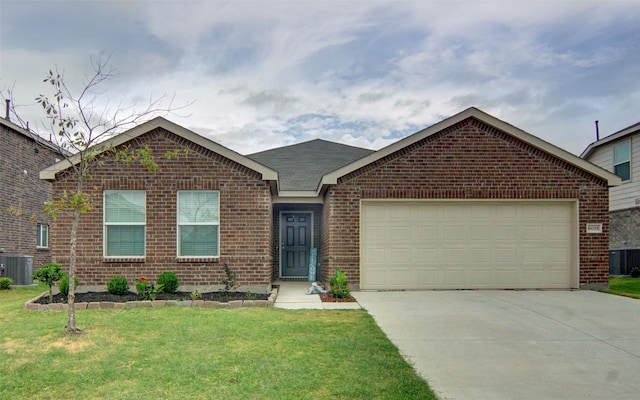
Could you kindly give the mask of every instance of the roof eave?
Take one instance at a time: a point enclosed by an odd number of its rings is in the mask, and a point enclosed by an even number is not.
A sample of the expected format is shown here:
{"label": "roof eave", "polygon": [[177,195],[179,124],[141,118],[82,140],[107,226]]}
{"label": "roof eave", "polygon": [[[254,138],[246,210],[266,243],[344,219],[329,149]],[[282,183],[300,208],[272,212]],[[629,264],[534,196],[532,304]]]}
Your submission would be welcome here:
{"label": "roof eave", "polygon": [[517,138],[537,148],[553,155],[575,166],[607,181],[609,186],[616,186],[622,183],[619,177],[587,161],[541,139],[484,112],[474,107],[472,107],[396,142],[370,155],[360,159],[337,170],[323,176],[320,186],[337,184],[339,178],[397,151],[469,118],[475,118],[483,122]]}
{"label": "roof eave", "polygon": [[[273,170],[234,151],[216,143],[183,127],[161,117],[157,117],[153,119],[129,130],[121,133],[99,144],[104,148],[97,153],[99,154],[112,147],[116,147],[138,137],[155,129],[160,128],[164,129],[212,151],[261,174],[262,180],[269,181],[278,181],[278,172]],[[45,169],[40,174],[40,179],[51,180],[55,180],[55,175],[60,172],[80,162],[80,158],[77,154],[71,157]]]}
{"label": "roof eave", "polygon": [[640,133],[640,128],[637,123],[634,125],[612,134],[588,145],[588,147],[584,150],[580,156],[582,158],[586,158],[597,148],[609,143],[619,140],[636,133]]}

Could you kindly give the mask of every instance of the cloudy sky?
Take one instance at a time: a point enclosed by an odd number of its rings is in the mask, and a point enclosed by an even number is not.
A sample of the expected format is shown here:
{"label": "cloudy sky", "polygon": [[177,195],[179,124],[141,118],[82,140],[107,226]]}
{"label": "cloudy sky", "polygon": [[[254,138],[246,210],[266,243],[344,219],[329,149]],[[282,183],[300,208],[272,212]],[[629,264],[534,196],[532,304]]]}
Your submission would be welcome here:
{"label": "cloudy sky", "polygon": [[102,87],[102,97],[113,104],[144,105],[150,96],[175,95],[174,105],[191,105],[166,118],[243,154],[319,138],[372,149],[377,149],[473,106],[578,155],[595,137],[594,121],[599,119],[601,137],[640,121],[640,1],[419,1],[176,1],[120,1],[0,0],[0,90],[12,89],[14,100],[22,118],[41,128],[43,117],[32,99],[49,89],[41,81],[51,67],[63,70],[68,85],[80,88],[91,69],[90,57],[106,51],[119,75]]}

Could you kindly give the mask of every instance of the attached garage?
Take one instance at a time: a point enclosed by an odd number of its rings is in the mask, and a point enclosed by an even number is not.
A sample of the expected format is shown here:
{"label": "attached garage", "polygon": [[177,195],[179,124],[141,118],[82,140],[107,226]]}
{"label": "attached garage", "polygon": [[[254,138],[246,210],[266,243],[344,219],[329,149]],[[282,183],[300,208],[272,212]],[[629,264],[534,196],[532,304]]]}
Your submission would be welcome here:
{"label": "attached garage", "polygon": [[325,187],[323,211],[322,259],[321,270],[326,281],[339,269],[346,272],[352,284],[370,290],[439,289],[540,289],[601,288],[608,286],[608,188],[621,183],[618,177],[532,135],[476,109],[472,108],[403,139],[324,176],[322,182]]}
{"label": "attached garage", "polygon": [[577,239],[577,205],[575,201],[399,201],[363,201],[361,207],[361,289],[473,289],[514,288],[578,288]]}

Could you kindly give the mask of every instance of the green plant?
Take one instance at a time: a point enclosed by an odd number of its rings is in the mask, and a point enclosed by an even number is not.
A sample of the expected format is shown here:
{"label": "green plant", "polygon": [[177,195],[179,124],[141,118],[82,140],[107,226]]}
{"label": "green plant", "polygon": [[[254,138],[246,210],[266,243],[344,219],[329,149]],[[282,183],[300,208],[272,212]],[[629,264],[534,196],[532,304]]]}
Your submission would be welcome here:
{"label": "green plant", "polygon": [[197,300],[202,299],[203,296],[202,295],[197,289],[194,289],[191,293],[190,295],[192,300]]}
{"label": "green plant", "polygon": [[254,300],[254,295],[249,289],[246,293],[246,299],[249,300]]}
{"label": "green plant", "polygon": [[112,294],[117,295],[122,295],[126,294],[129,290],[129,285],[127,279],[123,276],[115,276],[110,279],[107,283],[107,291]]}
{"label": "green plant", "polygon": [[640,268],[636,267],[630,271],[630,276],[634,278],[636,278],[640,277]]}
{"label": "green plant", "polygon": [[5,290],[9,289],[12,284],[13,284],[13,280],[11,278],[7,277],[4,277],[0,278],[0,290]]}
{"label": "green plant", "polygon": [[137,292],[142,298],[142,300],[155,300],[158,293],[162,293],[163,285],[160,284],[156,285],[148,281],[148,279],[144,276],[140,276],[136,281],[136,288]]}
{"label": "green plant", "polygon": [[222,261],[221,265],[223,266],[226,275],[222,278],[222,282],[224,286],[223,292],[227,294],[231,291],[236,289],[238,285],[235,273],[230,269],[226,261]]}
{"label": "green plant", "polygon": [[53,302],[52,288],[55,282],[61,279],[63,273],[61,264],[51,263],[44,265],[32,274],[32,278],[46,284],[48,287],[48,291],[50,302]]}
{"label": "green plant", "polygon": [[336,269],[336,276],[330,280],[330,292],[334,297],[339,298],[346,298],[351,297],[350,289],[349,287],[349,283],[347,279],[346,274],[339,269]]}
{"label": "green plant", "polygon": [[166,293],[174,293],[178,290],[179,282],[176,273],[172,271],[165,271],[160,274],[157,280],[158,285],[163,284],[163,291]]}
{"label": "green plant", "polygon": [[[69,275],[66,273],[64,271],[58,285],[58,289],[60,293],[67,297],[69,292]],[[74,288],[77,288],[78,284],[78,278],[74,276]]]}

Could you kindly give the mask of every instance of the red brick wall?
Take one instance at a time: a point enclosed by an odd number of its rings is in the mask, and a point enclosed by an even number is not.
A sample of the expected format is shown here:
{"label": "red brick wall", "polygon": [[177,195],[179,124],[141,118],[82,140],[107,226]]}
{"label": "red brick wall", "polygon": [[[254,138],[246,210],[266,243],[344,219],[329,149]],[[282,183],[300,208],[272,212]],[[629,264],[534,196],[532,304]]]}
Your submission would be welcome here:
{"label": "red brick wall", "polygon": [[[580,285],[608,285],[608,192],[607,183],[565,162],[520,141],[475,119],[468,119],[343,177],[326,192],[322,226],[323,281],[328,281],[338,267],[346,272],[352,284],[359,284],[359,208],[361,199],[407,198],[418,199],[579,199],[579,237]],[[603,223],[603,234],[585,234],[586,223]]]}
{"label": "red brick wall", "polygon": [[[220,260],[226,260],[241,285],[270,285],[272,270],[272,234],[271,219],[272,209],[269,185],[254,171],[166,131],[158,129],[133,140],[130,148],[149,145],[159,166],[158,171],[151,172],[136,162],[127,164],[107,158],[105,163],[94,170],[86,186],[92,197],[94,210],[82,215],[78,235],[78,276],[80,285],[104,285],[112,276],[121,275],[126,276],[132,289],[136,277],[143,275],[154,281],[162,271],[172,270],[176,272],[181,285],[219,285],[223,276]],[[103,259],[103,190],[145,189],[147,203],[146,254],[144,261],[125,259],[116,261]],[[220,190],[220,259],[177,261],[176,222],[177,190]],[[68,267],[70,216],[62,215],[52,225],[56,240],[52,243],[55,260]],[[54,183],[54,193],[56,197],[65,190],[72,190],[76,180],[65,176]],[[164,152],[189,147],[189,155],[176,160],[168,160],[163,157]]]}
{"label": "red brick wall", "polygon": [[[6,255],[19,255],[34,256],[33,269],[51,261],[51,249],[36,248],[37,240],[37,224],[51,224],[51,218],[43,214],[44,202],[48,200],[51,194],[51,183],[39,180],[39,171],[55,163],[56,157],[62,158],[60,154],[52,151],[39,141],[0,124],[0,248],[4,248]],[[20,215],[9,211],[9,209],[18,210]]]}

